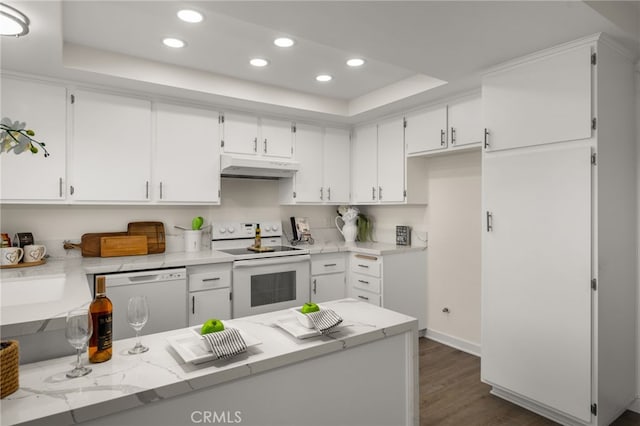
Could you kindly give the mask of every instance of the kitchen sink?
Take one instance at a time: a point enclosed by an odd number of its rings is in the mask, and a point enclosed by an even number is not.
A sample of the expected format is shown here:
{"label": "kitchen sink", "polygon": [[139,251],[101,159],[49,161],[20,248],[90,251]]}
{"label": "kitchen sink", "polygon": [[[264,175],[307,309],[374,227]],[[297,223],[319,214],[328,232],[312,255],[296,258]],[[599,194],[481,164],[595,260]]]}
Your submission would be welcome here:
{"label": "kitchen sink", "polygon": [[39,278],[28,277],[9,279],[2,279],[0,286],[0,306],[5,307],[45,303],[57,301],[63,298],[66,280],[65,275],[53,275],[55,276],[37,277]]}

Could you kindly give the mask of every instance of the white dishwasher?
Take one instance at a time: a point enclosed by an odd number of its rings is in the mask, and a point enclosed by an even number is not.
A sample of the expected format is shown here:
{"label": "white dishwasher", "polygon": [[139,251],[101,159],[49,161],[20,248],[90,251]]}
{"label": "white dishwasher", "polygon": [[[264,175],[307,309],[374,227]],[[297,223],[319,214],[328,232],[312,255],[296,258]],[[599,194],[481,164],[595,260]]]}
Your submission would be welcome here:
{"label": "white dishwasher", "polygon": [[113,322],[112,326],[113,340],[118,340],[135,336],[135,332],[129,325],[127,321],[127,308],[129,298],[140,295],[146,296],[149,308],[149,320],[141,331],[141,336],[170,330],[184,328],[188,326],[187,309],[187,281],[185,268],[168,269],[107,274],[103,275],[106,281],[106,294],[113,304]]}

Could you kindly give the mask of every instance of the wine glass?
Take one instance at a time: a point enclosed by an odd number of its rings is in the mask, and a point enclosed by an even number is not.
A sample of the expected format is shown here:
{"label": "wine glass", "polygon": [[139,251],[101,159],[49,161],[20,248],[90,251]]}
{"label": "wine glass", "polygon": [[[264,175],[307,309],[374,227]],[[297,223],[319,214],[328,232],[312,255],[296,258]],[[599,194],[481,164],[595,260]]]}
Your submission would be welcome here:
{"label": "wine glass", "polygon": [[128,304],[127,318],[129,324],[136,332],[136,337],[137,341],[134,347],[128,350],[128,354],[139,354],[148,351],[149,348],[141,344],[139,335],[140,331],[148,321],[149,314],[149,310],[146,298],[145,296],[134,296],[129,299]]}
{"label": "wine glass", "polygon": [[84,347],[92,334],[92,320],[88,309],[79,309],[68,312],[66,319],[66,323],[65,336],[69,343],[76,349],[77,355],[76,364],[73,370],[66,373],[66,377],[71,378],[81,377],[91,372],[92,368],[83,367],[80,359],[81,351]]}

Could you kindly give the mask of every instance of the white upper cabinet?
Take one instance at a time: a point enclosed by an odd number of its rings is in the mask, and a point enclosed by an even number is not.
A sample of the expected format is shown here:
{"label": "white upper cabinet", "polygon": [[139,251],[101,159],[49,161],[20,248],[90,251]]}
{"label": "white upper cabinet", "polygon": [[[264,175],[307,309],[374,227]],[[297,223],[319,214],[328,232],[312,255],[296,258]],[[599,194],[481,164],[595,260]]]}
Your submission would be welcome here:
{"label": "white upper cabinet", "polygon": [[586,139],[592,136],[592,112],[591,87],[592,81],[591,46],[585,45],[559,55],[549,55],[526,63],[497,70],[483,77],[482,107],[487,135],[487,150],[492,151],[557,142]]}
{"label": "white upper cabinet", "polygon": [[382,203],[395,202],[393,203],[403,202],[405,198],[404,192],[405,188],[405,160],[403,136],[403,122],[402,118],[395,119],[383,122],[378,125],[378,159],[377,163],[378,173],[378,183],[377,187],[378,195],[378,201]]}
{"label": "white upper cabinet", "polygon": [[446,106],[436,108],[424,111],[412,112],[405,117],[406,127],[404,131],[407,154],[409,155],[445,149],[447,146],[447,110]]}
{"label": "white upper cabinet", "polygon": [[77,89],[72,96],[74,100],[73,107],[72,179],[70,189],[70,193],[75,201],[109,201],[132,202],[146,201],[150,199],[151,143],[151,105],[149,101],[141,99]]}
{"label": "white upper cabinet", "polygon": [[266,156],[288,158],[292,158],[293,148],[293,138],[292,123],[288,121],[282,121],[262,118],[261,121],[261,128],[260,147],[262,155]]}
{"label": "white upper cabinet", "polygon": [[224,153],[270,156],[270,157],[291,158],[293,149],[293,140],[292,123],[287,121],[268,119],[260,119],[255,116],[231,113],[224,113],[223,118],[221,145]]}
{"label": "white upper cabinet", "polygon": [[301,203],[340,204],[349,202],[350,172],[350,143],[349,132],[343,129],[327,128],[303,124],[296,126],[295,139],[295,160],[300,163],[300,168],[292,179],[282,179],[280,187],[282,203]]}
{"label": "white upper cabinet", "polygon": [[448,141],[451,148],[476,144],[481,144],[483,140],[483,130],[484,128],[482,120],[482,102],[480,96],[474,96],[448,105]]}
{"label": "white upper cabinet", "polygon": [[377,139],[377,133],[378,129],[376,124],[372,124],[356,128],[352,145],[351,169],[352,197],[352,202],[357,203],[377,203],[377,166],[378,162]]}
{"label": "white upper cabinet", "polygon": [[349,130],[333,128],[326,128],[324,136],[323,170],[325,194],[325,201],[328,203],[345,204],[349,203],[350,197],[350,153],[351,149],[350,140],[350,135]]}
{"label": "white upper cabinet", "polygon": [[41,147],[36,155],[28,152],[17,155],[12,152],[0,153],[1,185],[0,198],[4,201],[51,201],[64,200],[66,196],[66,129],[67,115],[66,88],[59,86],[11,78],[3,76],[1,96],[2,117],[7,117],[14,121],[26,122],[26,128],[34,130],[34,139],[44,143],[50,155],[45,158]]}
{"label": "white upper cabinet", "polygon": [[218,113],[213,111],[166,104],[156,104],[156,136],[155,167],[153,191],[154,199],[161,202],[176,203],[219,203],[220,177],[220,148],[218,140]]}
{"label": "white upper cabinet", "polygon": [[222,129],[222,142],[221,140],[222,151],[226,153],[249,154],[256,154],[258,151],[258,117],[246,115],[229,113],[225,113],[224,116]]}

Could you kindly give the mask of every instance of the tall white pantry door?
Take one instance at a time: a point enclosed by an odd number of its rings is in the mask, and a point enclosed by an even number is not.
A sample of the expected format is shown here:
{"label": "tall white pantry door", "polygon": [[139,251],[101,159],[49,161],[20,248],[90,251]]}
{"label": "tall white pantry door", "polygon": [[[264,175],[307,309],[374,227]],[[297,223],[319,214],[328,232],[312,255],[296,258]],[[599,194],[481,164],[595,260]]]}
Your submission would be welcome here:
{"label": "tall white pantry door", "polygon": [[591,226],[591,148],[585,147],[540,150],[517,150],[484,156],[483,186],[486,221],[483,238],[482,328],[482,380],[512,391],[587,422],[590,422],[591,388]]}

